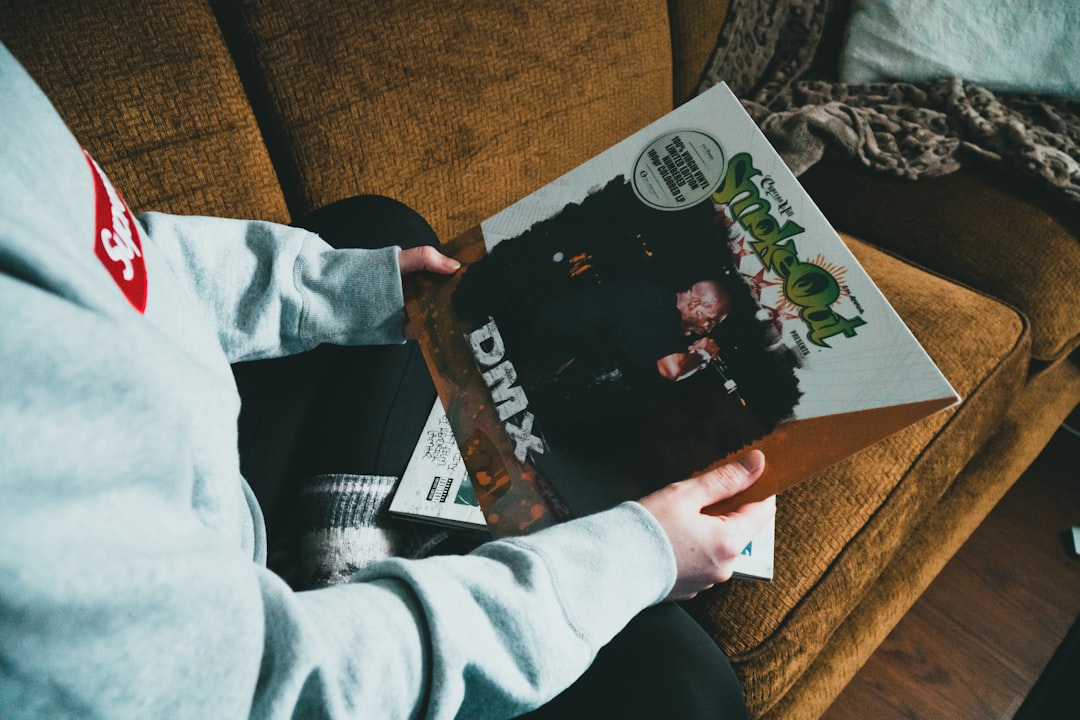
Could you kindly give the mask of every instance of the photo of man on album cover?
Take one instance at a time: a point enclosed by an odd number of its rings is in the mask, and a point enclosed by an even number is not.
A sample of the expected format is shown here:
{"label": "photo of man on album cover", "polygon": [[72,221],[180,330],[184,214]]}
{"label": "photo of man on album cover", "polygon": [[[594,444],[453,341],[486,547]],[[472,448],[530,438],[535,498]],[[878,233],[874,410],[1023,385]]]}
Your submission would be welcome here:
{"label": "photo of man on album cover", "polygon": [[521,383],[553,463],[572,460],[645,490],[699,471],[769,433],[780,422],[789,417],[800,395],[794,371],[795,355],[779,342],[775,327],[760,319],[758,307],[743,277],[736,271],[724,212],[709,201],[675,212],[646,208],[621,176],[578,203],[498,244],[486,257],[468,267],[452,297],[454,314],[475,327],[493,319]]}

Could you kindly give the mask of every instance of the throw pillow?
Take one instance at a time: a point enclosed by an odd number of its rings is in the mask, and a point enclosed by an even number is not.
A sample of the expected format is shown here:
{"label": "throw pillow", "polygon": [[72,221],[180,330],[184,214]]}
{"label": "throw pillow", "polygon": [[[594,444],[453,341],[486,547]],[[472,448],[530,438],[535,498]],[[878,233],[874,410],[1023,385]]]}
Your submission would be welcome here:
{"label": "throw pillow", "polygon": [[1080,2],[1071,0],[854,0],[841,59],[841,79],[846,83],[861,84],[892,80],[916,82],[944,77],[953,77],[974,82],[994,91],[1030,93],[1080,97]]}

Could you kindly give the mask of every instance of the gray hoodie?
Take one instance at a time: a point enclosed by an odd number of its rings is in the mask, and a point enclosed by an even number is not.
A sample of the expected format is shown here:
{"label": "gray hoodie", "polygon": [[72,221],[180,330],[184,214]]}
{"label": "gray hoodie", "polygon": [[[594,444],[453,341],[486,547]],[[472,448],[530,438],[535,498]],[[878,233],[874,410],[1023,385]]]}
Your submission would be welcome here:
{"label": "gray hoodie", "polygon": [[404,316],[396,249],[335,251],[310,232],[269,223],[147,213],[135,218],[29,76],[0,45],[0,718],[456,717],[510,717],[546,702],[581,674],[601,647],[640,610],[665,598],[675,579],[674,555],[659,524],[636,502],[521,538],[491,542],[468,556],[378,562],[333,588],[297,593],[265,568],[264,524],[257,505],[239,470],[236,428],[239,400],[228,363],[300,352],[321,343],[370,344],[402,342]]}

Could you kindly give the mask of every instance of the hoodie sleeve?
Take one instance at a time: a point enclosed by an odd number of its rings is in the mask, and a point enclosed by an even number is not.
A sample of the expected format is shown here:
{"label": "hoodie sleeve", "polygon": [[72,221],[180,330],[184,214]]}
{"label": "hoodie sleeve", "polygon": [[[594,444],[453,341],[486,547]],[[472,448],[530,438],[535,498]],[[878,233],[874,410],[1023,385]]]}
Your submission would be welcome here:
{"label": "hoodie sleeve", "polygon": [[301,717],[329,708],[350,708],[356,717],[399,718],[514,717],[548,702],[583,673],[598,652],[638,612],[665,597],[674,581],[674,556],[660,526],[640,504],[627,503],[609,511],[544,530],[533,536],[489,543],[467,556],[436,557],[418,561],[392,560],[373,565],[354,577],[354,583],[293,595],[273,583],[264,585],[268,627],[281,644],[273,654],[289,661],[262,670],[264,692],[257,699],[255,716],[272,717],[297,711]]}
{"label": "hoodie sleeve", "polygon": [[[35,505],[24,498],[18,515],[0,509],[0,539],[0,704],[13,718],[143,717],[358,718],[511,718],[535,708],[557,695],[585,670],[599,650],[640,610],[664,598],[674,580],[674,558],[660,527],[642,506],[631,503],[519,539],[495,541],[469,555],[386,561],[367,568],[347,584],[295,593],[280,578],[214,537],[194,520],[167,507],[138,485],[116,485],[92,503],[85,492]],[[58,542],[66,525],[94,534],[95,543]]]}
{"label": "hoodie sleeve", "polygon": [[315,234],[302,229],[268,222],[146,213],[137,218],[147,237],[180,281],[186,284],[214,327],[230,363],[298,353],[324,343],[348,345],[400,343],[404,341],[404,308],[397,246],[374,250],[334,249]]}

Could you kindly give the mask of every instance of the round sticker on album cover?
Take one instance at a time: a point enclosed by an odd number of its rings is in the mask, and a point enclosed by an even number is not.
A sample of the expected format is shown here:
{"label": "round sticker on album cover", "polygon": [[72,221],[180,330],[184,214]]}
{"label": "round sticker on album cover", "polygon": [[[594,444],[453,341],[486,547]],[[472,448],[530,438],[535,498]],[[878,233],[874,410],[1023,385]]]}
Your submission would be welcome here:
{"label": "round sticker on album cover", "polygon": [[691,207],[706,199],[718,185],[723,176],[725,160],[720,144],[708,134],[695,130],[679,130],[661,135],[647,145],[634,164],[632,185],[638,198],[649,207],[669,211]]}

